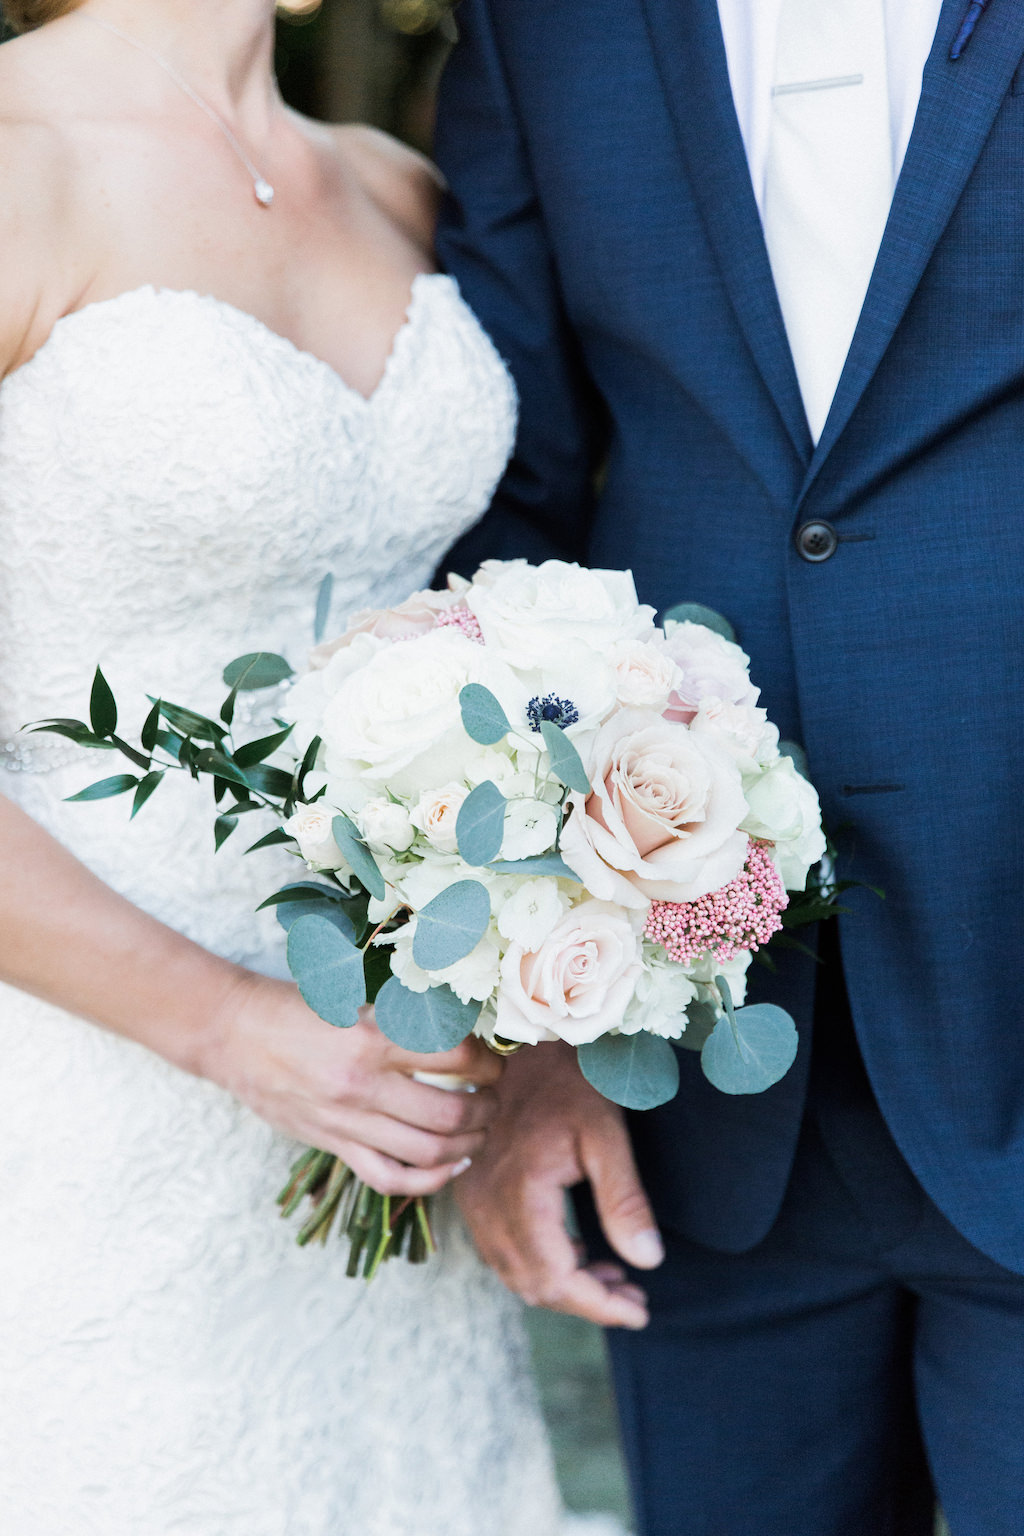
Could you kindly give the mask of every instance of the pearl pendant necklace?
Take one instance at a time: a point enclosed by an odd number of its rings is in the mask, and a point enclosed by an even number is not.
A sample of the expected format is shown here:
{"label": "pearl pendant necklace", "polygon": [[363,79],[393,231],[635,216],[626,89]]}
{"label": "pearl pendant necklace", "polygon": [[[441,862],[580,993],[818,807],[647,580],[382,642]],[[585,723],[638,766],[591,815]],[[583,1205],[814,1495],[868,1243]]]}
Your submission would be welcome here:
{"label": "pearl pendant necklace", "polygon": [[253,163],[229,125],[207,101],[199,95],[168,59],[150,46],[133,37],[109,21],[83,11],[82,16],[146,56],[166,74],[183,94],[187,96],[215,125],[250,176],[256,201],[264,208],[271,207],[275,195],[274,188]]}

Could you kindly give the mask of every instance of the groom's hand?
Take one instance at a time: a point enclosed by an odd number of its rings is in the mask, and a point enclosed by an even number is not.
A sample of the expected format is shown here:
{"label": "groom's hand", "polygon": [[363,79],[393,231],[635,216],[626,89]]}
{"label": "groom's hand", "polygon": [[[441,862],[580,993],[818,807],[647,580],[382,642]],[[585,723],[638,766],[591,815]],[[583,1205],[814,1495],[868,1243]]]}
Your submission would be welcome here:
{"label": "groom's hand", "polygon": [[572,1050],[559,1044],[527,1048],[510,1060],[499,1089],[501,1108],[482,1151],[458,1184],[458,1199],[483,1259],[528,1303],[583,1317],[604,1326],[644,1327],[648,1319],[646,1297],[617,1264],[588,1265],[565,1225],[565,1190],[589,1179],[604,1233],[613,1249],[633,1267],[654,1268],[661,1262],[664,1248],[637,1172],[622,1112],[596,1092],[583,1078]]}

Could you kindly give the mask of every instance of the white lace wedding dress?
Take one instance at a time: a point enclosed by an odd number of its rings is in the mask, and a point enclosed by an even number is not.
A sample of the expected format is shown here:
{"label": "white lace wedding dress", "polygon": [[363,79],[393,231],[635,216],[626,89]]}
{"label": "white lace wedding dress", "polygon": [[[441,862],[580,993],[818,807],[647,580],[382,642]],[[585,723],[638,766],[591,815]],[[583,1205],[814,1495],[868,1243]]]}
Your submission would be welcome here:
{"label": "white lace wedding dress", "polygon": [[[390,1263],[372,1287],[345,1278],[342,1245],[302,1252],[272,1205],[296,1149],[216,1087],[183,1074],[135,1045],[7,988],[0,988],[0,1536],[549,1536],[561,1521],[516,1306],[478,1261],[450,1206],[442,1217],[443,1258],[421,1269]],[[335,574],[334,630],[353,609],[389,603],[426,584],[449,543],[484,510],[514,439],[515,393],[502,363],[446,276],[421,276],[379,389],[366,401],[326,365],[223,301],[146,287],[63,318],[44,347],[0,388],[0,787],[130,899],[217,952],[283,975],[281,930],[256,904],[296,867],[277,850],[242,857],[248,826],[215,857],[208,810],[191,784],[169,781],[130,826],[128,799],[72,806],[64,797],[125,765],[47,736],[18,734],[23,722],[84,712],[93,666],[100,662],[137,729],[147,693],[217,708],[222,666],[236,654],[266,647],[303,665],[321,576]],[[260,718],[277,703],[259,695]]]}

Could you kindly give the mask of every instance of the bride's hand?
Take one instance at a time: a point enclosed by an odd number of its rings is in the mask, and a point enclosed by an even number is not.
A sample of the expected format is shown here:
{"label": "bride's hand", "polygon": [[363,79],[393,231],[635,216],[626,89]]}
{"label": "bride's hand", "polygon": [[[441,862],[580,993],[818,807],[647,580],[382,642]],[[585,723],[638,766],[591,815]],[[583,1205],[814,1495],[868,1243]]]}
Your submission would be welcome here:
{"label": "bride's hand", "polygon": [[[438,1191],[480,1151],[498,1103],[493,1088],[501,1073],[501,1062],[474,1038],[445,1055],[414,1055],[395,1046],[380,1033],[368,1008],[354,1027],[340,1030],[319,1019],[304,1003],[294,985],[248,974],[225,1004],[202,1066],[203,1074],[224,1087],[280,1131],[300,1142],[339,1155],[363,1181],[384,1195],[424,1195]],[[417,1071],[456,1075],[475,1085],[475,1093],[450,1092],[413,1081]]]}

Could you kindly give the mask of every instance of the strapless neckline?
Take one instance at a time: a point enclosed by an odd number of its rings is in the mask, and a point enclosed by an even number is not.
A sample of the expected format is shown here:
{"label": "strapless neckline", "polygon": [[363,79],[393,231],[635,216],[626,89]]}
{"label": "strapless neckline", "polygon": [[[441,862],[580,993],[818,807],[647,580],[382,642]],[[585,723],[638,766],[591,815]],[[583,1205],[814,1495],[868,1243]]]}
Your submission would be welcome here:
{"label": "strapless neckline", "polygon": [[93,300],[58,318],[47,337],[28,360],[0,381],[0,395],[45,364],[50,353],[58,347],[66,333],[75,329],[80,322],[89,321],[141,302],[197,303],[230,318],[234,325],[248,330],[254,341],[267,345],[315,370],[330,380],[356,405],[370,411],[385,388],[417,326],[425,292],[432,286],[447,287],[457,295],[459,290],[455,279],[444,273],[418,273],[413,279],[403,321],[393,336],[380,378],[370,393],[365,394],[350,382],[331,364],[317,354],[305,349],[249,311],[217,296],[194,289],[142,284],[105,299]]}

